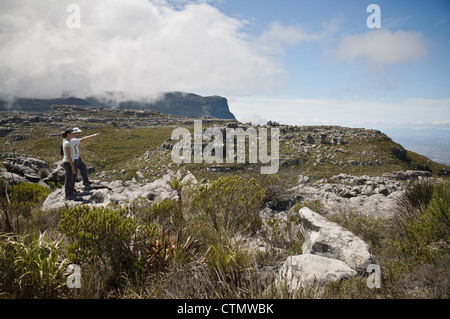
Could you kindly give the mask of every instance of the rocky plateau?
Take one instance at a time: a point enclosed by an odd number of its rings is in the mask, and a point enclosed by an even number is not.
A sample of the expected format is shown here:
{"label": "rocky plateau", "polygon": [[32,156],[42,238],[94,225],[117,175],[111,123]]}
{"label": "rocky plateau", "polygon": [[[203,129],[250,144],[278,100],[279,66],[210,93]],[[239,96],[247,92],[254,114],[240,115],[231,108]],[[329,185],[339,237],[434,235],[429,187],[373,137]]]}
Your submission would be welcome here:
{"label": "rocky plateau", "polygon": [[[264,127],[280,129],[284,152],[280,156],[281,169],[290,168],[295,173],[296,183],[269,199],[261,209],[260,214],[265,230],[269,229],[269,221],[276,219],[286,226],[294,213],[297,223],[289,224],[288,231],[292,233],[299,232],[305,237],[301,255],[291,256],[283,263],[270,269],[278,275],[278,280],[289,278],[290,288],[294,289],[300,285],[314,281],[322,284],[331,280],[340,280],[364,274],[370,264],[376,263],[376,258],[371,253],[368,245],[349,231],[330,221],[324,216],[305,207],[292,213],[292,208],[298,203],[318,201],[326,212],[335,213],[353,211],[372,217],[390,218],[395,210],[396,199],[403,191],[408,181],[420,178],[439,178],[435,175],[446,176],[449,172],[448,167],[440,168],[438,175],[427,169],[390,170],[380,175],[342,173],[341,168],[368,167],[379,167],[411,161],[407,152],[400,146],[396,146],[383,158],[373,149],[367,148],[362,151],[353,151],[348,145],[363,145],[374,139],[389,142],[388,138],[378,131],[335,127],[297,127],[268,122]],[[187,168],[166,164],[156,168],[158,172],[151,181],[142,173],[151,157],[170,154],[174,142],[168,137],[159,147],[134,155],[133,161],[140,163],[135,176],[127,181],[108,178],[107,173],[96,172],[96,168],[92,166],[88,168],[93,184],[86,189],[79,180],[76,186],[78,195],[76,200],[65,201],[63,188],[57,188],[47,197],[42,206],[42,210],[55,210],[67,206],[81,205],[102,206],[122,206],[140,200],[155,204],[165,199],[176,200],[179,194],[171,187],[170,179],[178,173],[183,175],[182,184],[195,186],[209,181],[194,175]],[[4,138],[4,146],[30,137],[18,128],[39,125],[57,132],[66,127],[66,121],[76,121],[87,125],[98,123],[112,123],[118,130],[142,127],[160,127],[192,124],[195,118],[164,115],[150,110],[105,110],[75,106],[62,106],[54,105],[48,112],[36,114],[25,112],[5,112],[0,120],[0,138]],[[0,172],[0,177],[12,185],[23,182],[36,183],[46,187],[63,183],[65,174],[60,161],[49,163],[32,155],[19,154],[1,149],[0,155],[5,169]],[[213,123],[223,130],[227,128],[247,128],[251,125],[231,120],[223,120],[207,117],[201,119],[206,123]],[[275,249],[257,237],[243,239],[251,250],[265,251]],[[334,168],[337,174],[318,179],[313,176],[325,165]],[[205,167],[207,172],[226,172],[229,168],[221,166]],[[55,133],[55,140],[60,137]],[[303,169],[307,164],[308,170]]]}

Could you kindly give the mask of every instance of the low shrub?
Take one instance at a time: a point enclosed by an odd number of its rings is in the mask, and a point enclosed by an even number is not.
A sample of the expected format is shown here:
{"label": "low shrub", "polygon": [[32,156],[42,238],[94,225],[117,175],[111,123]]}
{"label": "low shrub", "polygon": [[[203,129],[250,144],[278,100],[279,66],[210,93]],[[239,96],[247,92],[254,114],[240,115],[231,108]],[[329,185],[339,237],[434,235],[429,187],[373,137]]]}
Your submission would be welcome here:
{"label": "low shrub", "polygon": [[23,233],[25,228],[24,221],[28,224],[33,224],[29,221],[32,216],[31,212],[43,202],[50,192],[47,188],[38,184],[26,183],[21,183],[17,185],[9,186],[4,181],[0,188],[2,189],[0,199],[0,232],[10,233],[14,233],[18,234]]}
{"label": "low shrub", "polygon": [[47,188],[38,184],[30,183],[20,183],[20,184],[12,186],[9,191],[9,197],[11,202],[24,203],[32,207],[35,207],[43,203],[51,191]]}
{"label": "low shrub", "polygon": [[68,209],[62,213],[60,222],[58,227],[60,231],[69,237],[72,241],[68,248],[68,257],[72,262],[77,263],[98,258],[102,261],[104,265],[110,265],[115,271],[119,273],[129,266],[130,259],[133,254],[131,246],[133,236],[136,235],[137,225],[135,221],[127,215],[127,211],[123,209],[116,210],[102,207],[90,207],[87,205],[83,205]]}
{"label": "low shrub", "polygon": [[392,244],[400,254],[404,263],[409,267],[413,267],[418,263],[428,263],[440,258],[444,255],[450,253],[450,186],[448,181],[432,183],[426,180],[421,180],[410,185],[399,201],[399,208],[391,222],[394,239],[392,240]]}
{"label": "low shrub", "polygon": [[231,280],[231,274],[239,272],[251,266],[251,252],[243,248],[238,241],[233,242],[233,240],[229,238],[224,238],[222,239],[218,238],[209,248],[207,262],[207,264],[212,274],[218,275],[227,280]]}
{"label": "low shrub", "polygon": [[61,232],[68,236],[70,242],[68,246],[68,258],[75,264],[86,264],[99,263],[106,274],[107,285],[114,287],[119,287],[129,280],[136,283],[140,281],[143,277],[163,271],[177,264],[187,263],[194,259],[197,246],[197,241],[191,236],[170,229],[166,230],[152,221],[158,214],[172,208],[169,200],[158,205],[153,205],[146,216],[141,219],[135,218],[131,213],[130,207],[124,208],[90,207],[86,205],[69,208],[61,214],[61,220],[58,227]]}
{"label": "low shrub", "polygon": [[62,257],[62,240],[47,240],[45,233],[41,234],[34,233],[28,236],[10,235],[4,235],[0,237],[0,295],[5,294],[10,298],[54,298],[59,296],[61,288],[65,286],[67,278],[64,274],[65,270],[68,265],[68,260]]}
{"label": "low shrub", "polygon": [[239,176],[229,176],[231,177],[221,178],[209,185],[202,185],[192,201],[191,208],[192,213],[206,223],[210,229],[220,234],[232,235],[237,232],[248,233],[254,232],[261,224],[259,212],[265,196],[265,191],[254,178],[244,181]]}

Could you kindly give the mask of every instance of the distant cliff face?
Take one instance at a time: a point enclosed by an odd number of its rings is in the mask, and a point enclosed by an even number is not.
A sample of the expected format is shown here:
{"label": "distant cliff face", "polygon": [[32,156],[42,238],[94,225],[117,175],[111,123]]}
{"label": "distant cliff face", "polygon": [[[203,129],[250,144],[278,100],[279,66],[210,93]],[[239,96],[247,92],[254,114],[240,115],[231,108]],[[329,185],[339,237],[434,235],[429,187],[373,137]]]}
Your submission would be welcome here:
{"label": "distant cliff face", "polygon": [[93,97],[82,99],[73,97],[67,98],[44,99],[18,98],[10,105],[5,101],[0,101],[0,110],[16,110],[40,112],[44,112],[50,109],[51,105],[60,104],[79,106],[87,106],[107,108],[132,109],[150,109],[165,114],[170,114],[198,118],[206,116],[222,119],[235,119],[235,116],[230,112],[227,99],[219,96],[208,96],[206,97],[190,93],[176,92],[170,92],[162,95],[161,99],[150,102],[144,102],[136,100],[130,100],[117,103],[110,102]]}
{"label": "distant cliff face", "polygon": [[164,114],[170,114],[182,116],[197,117],[209,116],[221,119],[235,119],[235,117],[229,110],[228,102],[226,98],[218,96],[211,96],[205,97],[190,93],[174,92],[170,92],[164,94],[160,100],[154,102],[146,103],[135,101],[120,102],[118,106],[121,109],[151,109]]}

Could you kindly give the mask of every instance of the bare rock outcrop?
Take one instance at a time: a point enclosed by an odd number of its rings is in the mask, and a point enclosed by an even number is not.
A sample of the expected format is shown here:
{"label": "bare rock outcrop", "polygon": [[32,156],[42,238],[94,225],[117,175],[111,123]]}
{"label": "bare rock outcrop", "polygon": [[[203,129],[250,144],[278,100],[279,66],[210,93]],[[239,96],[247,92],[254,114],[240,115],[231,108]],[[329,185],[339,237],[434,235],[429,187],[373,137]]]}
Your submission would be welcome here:
{"label": "bare rock outcrop", "polygon": [[300,210],[301,226],[305,239],[302,249],[303,254],[314,254],[343,261],[352,269],[360,272],[366,270],[368,265],[373,263],[373,257],[367,244],[362,240],[351,232],[335,223],[305,207]]}
{"label": "bare rock outcrop", "polygon": [[[151,183],[141,183],[134,181],[124,181],[117,180],[110,182],[95,181],[90,187],[83,187],[81,181],[75,185],[78,192],[76,200],[65,200],[64,188],[56,190],[47,197],[42,206],[42,210],[58,209],[66,205],[71,206],[86,204],[93,206],[107,206],[111,204],[118,205],[125,205],[140,199],[150,202],[158,203],[166,199],[170,200],[179,198],[177,192],[171,185],[171,179],[176,175],[170,171],[167,174]],[[198,182],[192,174],[190,172],[183,178],[182,183],[189,183],[194,184]]]}
{"label": "bare rock outcrop", "polygon": [[367,244],[354,234],[308,208],[302,208],[298,213],[300,217],[300,228],[306,240],[302,246],[302,254],[288,257],[279,269],[277,276],[277,282],[286,285],[290,290],[294,290],[304,286],[314,284],[322,286],[329,281],[338,281],[356,276],[365,273],[369,265],[375,263],[374,259]]}
{"label": "bare rock outcrop", "polygon": [[284,282],[291,291],[303,286],[306,286],[314,284],[323,285],[329,281],[338,281],[356,276],[357,272],[351,268],[345,263],[339,260],[311,254],[301,254],[303,255],[292,256],[288,257],[278,272],[277,282]]}

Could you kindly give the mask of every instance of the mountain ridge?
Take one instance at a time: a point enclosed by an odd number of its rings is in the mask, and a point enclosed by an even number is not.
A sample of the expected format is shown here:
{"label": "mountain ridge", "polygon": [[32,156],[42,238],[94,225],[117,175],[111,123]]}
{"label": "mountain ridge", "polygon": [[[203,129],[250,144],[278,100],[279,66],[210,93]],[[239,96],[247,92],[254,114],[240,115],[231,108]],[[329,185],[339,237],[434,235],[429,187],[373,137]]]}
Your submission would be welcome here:
{"label": "mountain ridge", "polygon": [[104,97],[88,97],[84,98],[72,97],[66,97],[42,99],[36,98],[25,98],[17,97],[11,102],[4,100],[0,100],[0,110],[6,111],[11,110],[41,112],[48,111],[53,104],[70,105],[84,107],[111,108],[124,109],[151,110],[165,114],[198,118],[207,116],[222,119],[235,119],[235,116],[230,112],[227,98],[215,95],[213,96],[201,96],[193,93],[175,92],[166,92],[155,98],[146,100],[121,97],[114,94],[109,94]]}

